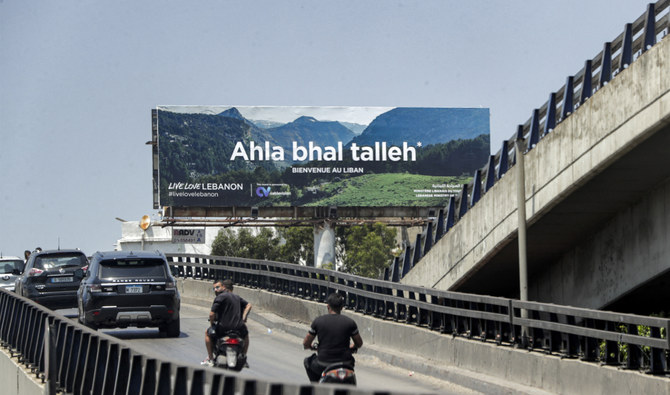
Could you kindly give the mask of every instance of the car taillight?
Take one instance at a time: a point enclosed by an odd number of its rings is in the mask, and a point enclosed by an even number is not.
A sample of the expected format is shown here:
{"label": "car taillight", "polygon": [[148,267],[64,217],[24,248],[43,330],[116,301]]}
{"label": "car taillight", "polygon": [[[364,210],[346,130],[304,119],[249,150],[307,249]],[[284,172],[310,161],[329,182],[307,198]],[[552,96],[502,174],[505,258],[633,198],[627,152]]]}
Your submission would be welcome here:
{"label": "car taillight", "polygon": [[176,283],[174,282],[166,282],[165,285],[165,289],[168,290],[176,290]]}
{"label": "car taillight", "polygon": [[101,285],[93,284],[94,285],[89,285],[87,286],[89,291],[93,293],[98,292],[102,292],[102,288]]}
{"label": "car taillight", "polygon": [[40,269],[34,268],[33,268],[29,271],[28,275],[31,276],[36,276],[41,274],[45,271]]}
{"label": "car taillight", "polygon": [[85,266],[84,266],[81,268],[84,273],[86,273],[88,269],[88,265],[87,265]]}

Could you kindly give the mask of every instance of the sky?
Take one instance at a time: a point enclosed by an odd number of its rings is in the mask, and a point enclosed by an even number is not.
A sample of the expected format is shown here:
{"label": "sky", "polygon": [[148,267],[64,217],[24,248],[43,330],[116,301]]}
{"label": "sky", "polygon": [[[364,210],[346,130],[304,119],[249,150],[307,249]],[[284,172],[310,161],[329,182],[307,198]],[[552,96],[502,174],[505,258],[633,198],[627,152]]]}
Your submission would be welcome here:
{"label": "sky", "polygon": [[557,90],[591,58],[646,10],[647,1],[635,0],[488,1],[414,0],[275,1],[69,0],[0,0],[0,254],[22,256],[24,249],[79,248],[88,253],[113,249],[121,234],[121,223],[114,219],[138,220],[144,215],[153,216],[151,145],[151,110],[162,105],[490,107],[492,154],[547,100],[550,93]]}

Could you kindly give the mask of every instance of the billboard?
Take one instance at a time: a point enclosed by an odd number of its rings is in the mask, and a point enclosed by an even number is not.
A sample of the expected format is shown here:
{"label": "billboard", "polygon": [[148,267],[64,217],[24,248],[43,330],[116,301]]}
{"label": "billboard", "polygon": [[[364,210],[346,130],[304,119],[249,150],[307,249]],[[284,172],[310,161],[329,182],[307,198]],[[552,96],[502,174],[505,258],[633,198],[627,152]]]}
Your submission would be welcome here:
{"label": "billboard", "polygon": [[155,206],[196,207],[440,207],[446,204],[450,196],[458,194],[463,183],[469,182],[475,170],[486,164],[490,151],[489,109],[485,108],[353,107],[186,106],[158,106],[154,118],[154,182]]}

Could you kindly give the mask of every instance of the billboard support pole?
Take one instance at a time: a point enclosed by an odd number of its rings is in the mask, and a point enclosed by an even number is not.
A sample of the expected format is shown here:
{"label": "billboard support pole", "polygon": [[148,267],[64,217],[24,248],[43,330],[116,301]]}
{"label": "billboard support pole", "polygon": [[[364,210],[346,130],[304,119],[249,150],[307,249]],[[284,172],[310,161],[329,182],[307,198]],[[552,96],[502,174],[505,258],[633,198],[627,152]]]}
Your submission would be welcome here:
{"label": "billboard support pole", "polygon": [[332,270],[336,270],[335,253],[335,229],[331,220],[325,220],[314,225],[314,263],[315,267],[322,267],[325,265],[332,265]]}

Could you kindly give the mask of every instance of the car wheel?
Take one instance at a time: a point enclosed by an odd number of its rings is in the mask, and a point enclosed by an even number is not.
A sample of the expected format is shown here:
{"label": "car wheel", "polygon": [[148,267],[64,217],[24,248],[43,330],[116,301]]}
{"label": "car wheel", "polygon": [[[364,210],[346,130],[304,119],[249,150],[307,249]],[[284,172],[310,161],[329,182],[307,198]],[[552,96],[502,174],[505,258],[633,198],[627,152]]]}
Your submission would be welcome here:
{"label": "car wheel", "polygon": [[85,320],[85,315],[84,311],[79,308],[78,311],[78,322],[83,325],[93,330],[97,330],[97,327],[93,324],[87,323]]}
{"label": "car wheel", "polygon": [[97,330],[97,326],[96,326],[93,324],[87,323],[80,315],[78,318],[79,323],[93,330]]}
{"label": "car wheel", "polygon": [[165,330],[167,337],[179,337],[180,333],[180,321],[178,317],[177,319],[172,321],[165,326]]}

